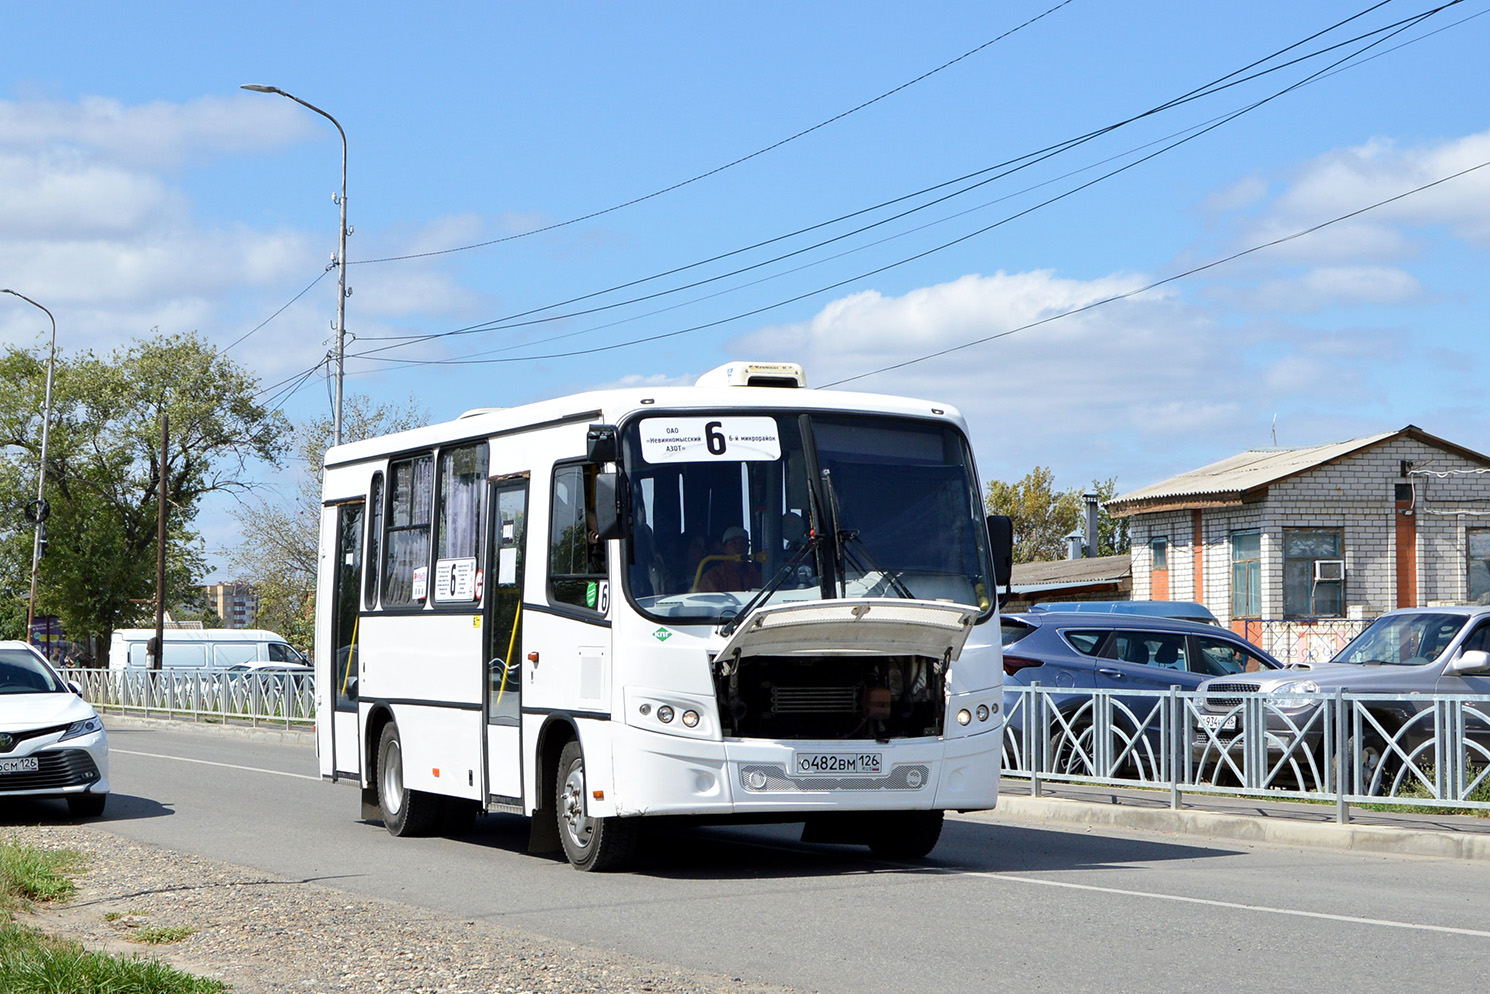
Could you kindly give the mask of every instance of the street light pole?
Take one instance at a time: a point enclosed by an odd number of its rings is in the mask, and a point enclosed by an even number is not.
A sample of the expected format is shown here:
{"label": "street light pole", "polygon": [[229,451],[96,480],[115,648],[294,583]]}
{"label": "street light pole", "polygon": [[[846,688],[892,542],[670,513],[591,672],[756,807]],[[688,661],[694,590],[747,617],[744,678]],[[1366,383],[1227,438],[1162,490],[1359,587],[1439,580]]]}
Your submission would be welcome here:
{"label": "street light pole", "polygon": [[339,273],[335,359],[336,363],[333,437],[333,445],[340,445],[342,441],[344,357],[345,341],[345,301],[347,297],[346,276],[346,249],[348,233],[346,199],[347,144],[345,133],[338,121],[330,114],[318,107],[277,87],[257,84],[243,84],[241,89],[281,95],[323,116],[336,127],[341,137],[343,147],[341,193],[336,199],[340,209],[339,245],[337,261]]}
{"label": "street light pole", "polygon": [[46,307],[11,289],[2,289],[0,293],[13,295],[44,311],[51,322],[51,343],[47,369],[40,455],[38,469],[37,497],[34,507],[35,527],[28,607],[26,639],[30,644],[35,616],[35,609],[39,563],[45,532],[45,522],[48,515],[44,494],[55,354],[56,324],[54,316]]}

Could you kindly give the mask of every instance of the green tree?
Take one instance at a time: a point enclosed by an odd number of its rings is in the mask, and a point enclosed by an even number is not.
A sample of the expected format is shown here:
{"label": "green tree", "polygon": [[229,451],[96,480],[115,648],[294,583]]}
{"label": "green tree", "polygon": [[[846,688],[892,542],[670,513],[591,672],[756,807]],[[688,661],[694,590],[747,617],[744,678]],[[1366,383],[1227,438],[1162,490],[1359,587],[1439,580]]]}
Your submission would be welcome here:
{"label": "green tree", "polygon": [[1015,544],[1013,560],[1017,563],[1058,560],[1066,558],[1066,536],[1084,530],[1085,516],[1084,493],[1095,492],[1099,498],[1097,554],[1103,556],[1127,552],[1129,543],[1127,521],[1112,518],[1101,505],[1116,495],[1116,478],[1094,482],[1088,490],[1055,488],[1054,473],[1047,467],[1038,466],[1016,483],[989,481],[985,502],[989,513],[1008,515],[1012,520]]}
{"label": "green tree", "polygon": [[[244,539],[231,558],[241,577],[253,583],[260,600],[254,623],[282,634],[296,647],[309,655],[313,647],[313,619],[324,456],[333,436],[333,423],[329,415],[294,427],[292,443],[296,459],[305,467],[292,496],[278,500],[258,499],[235,510]],[[375,402],[363,394],[349,394],[344,398],[343,441],[347,443],[428,424],[429,412],[417,406],[412,396],[405,405]]]}
{"label": "green tree", "polygon": [[[277,465],[288,420],[255,400],[257,380],[193,333],[138,340],[102,359],[85,350],[70,360],[59,354],[54,378],[52,419],[46,466],[46,491],[53,513],[47,524],[49,543],[39,574],[37,611],[58,615],[70,639],[99,638],[101,663],[107,665],[108,640],[114,629],[150,617],[154,604],[158,497],[163,488],[167,503],[167,594],[172,603],[190,602],[195,595],[170,596],[173,591],[191,591],[202,568],[201,543],[191,527],[203,496],[213,492],[245,492],[252,487],[246,476],[250,459]],[[10,346],[0,357],[0,505],[8,509],[26,502],[26,481],[35,488],[46,365],[40,354]],[[6,549],[0,564],[24,562],[29,584],[31,530],[9,513],[0,525]],[[166,462],[160,463],[160,434],[163,415],[169,424]]]}

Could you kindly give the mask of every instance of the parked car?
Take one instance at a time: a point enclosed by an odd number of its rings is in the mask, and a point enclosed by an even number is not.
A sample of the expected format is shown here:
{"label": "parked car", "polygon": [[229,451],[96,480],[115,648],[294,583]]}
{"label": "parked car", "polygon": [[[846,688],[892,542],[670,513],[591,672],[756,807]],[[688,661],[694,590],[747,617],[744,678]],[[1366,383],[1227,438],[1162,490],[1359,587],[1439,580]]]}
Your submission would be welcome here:
{"label": "parked car", "polygon": [[[1203,771],[1239,770],[1243,747],[1241,694],[1265,694],[1266,744],[1271,767],[1283,766],[1297,781],[1321,780],[1319,772],[1330,757],[1323,755],[1324,723],[1316,718],[1326,699],[1338,689],[1355,693],[1393,695],[1385,700],[1363,702],[1373,722],[1366,722],[1361,743],[1343,743],[1363,794],[1389,793],[1404,752],[1409,755],[1432,735],[1431,725],[1410,720],[1427,706],[1414,695],[1490,694],[1490,605],[1399,609],[1382,615],[1325,664],[1305,665],[1282,672],[1224,676],[1200,684],[1203,702],[1197,711],[1191,753]],[[1490,746],[1490,725],[1471,715],[1466,733]],[[1231,756],[1230,765],[1220,761],[1223,754]]]}
{"label": "parked car", "polygon": [[1283,665],[1261,649],[1225,629],[1204,623],[1112,612],[1028,612],[1001,618],[1005,679],[1006,765],[1018,766],[1028,742],[1023,694],[1011,688],[1040,683],[1054,709],[1046,728],[1056,768],[1065,772],[1091,772],[1092,730],[1097,718],[1092,705],[1092,690],[1117,691],[1113,721],[1116,753],[1127,753],[1125,773],[1150,777],[1158,730],[1149,721],[1160,701],[1155,697],[1125,696],[1121,692],[1166,690],[1175,686],[1192,690],[1208,678],[1280,670]]}
{"label": "parked car", "polygon": [[298,694],[303,686],[313,677],[314,668],[306,664],[265,660],[257,660],[230,666],[225,671],[230,680],[240,683],[239,692],[247,694],[256,694],[261,710],[268,714],[280,714],[287,699]]}
{"label": "parked car", "polygon": [[[272,631],[255,629],[164,629],[162,669],[226,669],[242,663],[262,662],[308,664],[307,660],[280,635]],[[155,629],[116,629],[111,639],[110,669],[148,669],[153,664],[147,647],[155,634]]]}
{"label": "parked car", "polygon": [[1043,602],[1032,605],[1029,612],[1088,612],[1130,614],[1148,617],[1160,617],[1191,621],[1220,626],[1220,622],[1210,610],[1198,602],[1129,600],[1125,601],[1085,601]]}
{"label": "parked car", "polygon": [[40,653],[23,641],[0,641],[0,797],[65,798],[74,817],[95,817],[103,814],[109,790],[107,736],[100,718],[75,687],[64,681]]}

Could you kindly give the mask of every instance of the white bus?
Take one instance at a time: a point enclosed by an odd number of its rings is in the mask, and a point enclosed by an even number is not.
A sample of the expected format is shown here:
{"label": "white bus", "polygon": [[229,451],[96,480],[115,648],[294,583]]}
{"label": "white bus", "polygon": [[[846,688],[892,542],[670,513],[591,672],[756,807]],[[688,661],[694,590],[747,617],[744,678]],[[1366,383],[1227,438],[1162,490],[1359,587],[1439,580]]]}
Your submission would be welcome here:
{"label": "white bus", "polygon": [[363,815],[398,835],[463,831],[479,811],[528,815],[532,851],[563,851],[577,869],[625,865],[649,815],[807,823],[804,839],[868,844],[878,854],[919,859],[936,845],[945,811],[987,809],[996,805],[1002,723],[1002,676],[996,584],[1008,580],[1009,519],[986,518],[963,419],[947,405],[868,394],[809,390],[797,364],[737,362],[704,375],[694,387],[618,389],[463,415],[458,420],[335,447],[326,453],[316,620],[317,744],[322,776],[360,782]]}

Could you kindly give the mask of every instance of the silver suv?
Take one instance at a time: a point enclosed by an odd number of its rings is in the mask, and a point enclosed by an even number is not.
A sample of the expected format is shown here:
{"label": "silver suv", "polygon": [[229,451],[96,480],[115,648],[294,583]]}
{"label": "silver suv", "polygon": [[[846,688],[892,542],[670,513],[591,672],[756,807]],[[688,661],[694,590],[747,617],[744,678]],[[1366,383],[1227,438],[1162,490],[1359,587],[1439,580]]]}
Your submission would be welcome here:
{"label": "silver suv", "polygon": [[[1337,690],[1385,696],[1361,702],[1367,720],[1349,723],[1347,750],[1359,779],[1344,786],[1357,793],[1379,793],[1388,788],[1402,757],[1433,735],[1431,725],[1410,720],[1429,705],[1417,695],[1490,694],[1490,605],[1398,609],[1381,616],[1325,664],[1211,679],[1198,685],[1202,700],[1193,717],[1191,755],[1205,775],[1238,771],[1244,748],[1242,728],[1248,695],[1261,695],[1262,707],[1251,713],[1264,716],[1269,769],[1291,768],[1296,781],[1323,782],[1321,771],[1330,758],[1322,753],[1327,698]],[[1465,732],[1477,739],[1490,742],[1490,727],[1477,720]]]}

